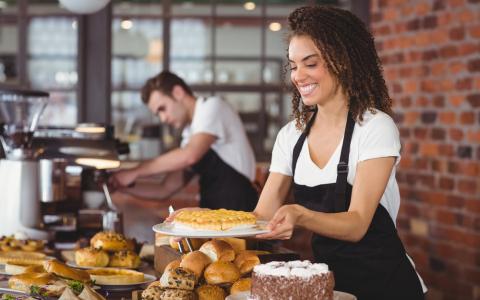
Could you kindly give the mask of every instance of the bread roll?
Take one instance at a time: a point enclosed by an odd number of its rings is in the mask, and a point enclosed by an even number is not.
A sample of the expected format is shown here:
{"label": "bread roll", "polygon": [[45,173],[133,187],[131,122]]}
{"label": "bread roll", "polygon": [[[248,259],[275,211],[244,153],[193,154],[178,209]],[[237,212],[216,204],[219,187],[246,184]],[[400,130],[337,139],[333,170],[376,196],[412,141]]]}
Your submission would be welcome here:
{"label": "bread roll", "polygon": [[181,260],[179,259],[175,260],[174,260],[167,264],[164,270],[164,273],[169,271],[170,270],[180,267]]}
{"label": "bread roll", "polygon": [[236,254],[240,253],[242,251],[246,250],[247,248],[245,239],[236,238],[232,237],[227,237],[223,238],[218,238],[218,240],[222,240],[230,244],[234,250]]}
{"label": "bread roll", "polygon": [[218,261],[209,265],[204,272],[204,276],[208,284],[213,284],[232,283],[240,278],[240,273],[237,267],[231,262]]}
{"label": "bread roll", "polygon": [[86,282],[90,281],[90,275],[85,271],[71,268],[65,264],[57,260],[53,259],[54,260],[49,260],[44,262],[43,267],[48,273],[52,273],[58,276],[65,278],[83,282]]}
{"label": "bread roll", "polygon": [[141,296],[143,297],[140,299],[145,300],[156,300],[161,299],[161,296],[165,290],[165,288],[162,288],[159,281],[155,281],[149,285],[142,293]]}
{"label": "bread roll", "polygon": [[106,251],[115,251],[126,250],[131,246],[124,236],[118,233],[112,232],[99,232],[93,236],[90,242],[91,246],[98,249],[100,248]]}
{"label": "bread roll", "polygon": [[234,263],[240,271],[241,275],[245,275],[253,270],[254,266],[260,264],[260,260],[258,256],[252,252],[244,251],[238,254],[234,261]]}
{"label": "bread roll", "polygon": [[110,259],[108,255],[104,250],[91,247],[86,247],[88,248],[83,248],[75,251],[75,262],[78,266],[95,267],[106,267],[109,263]]}
{"label": "bread roll", "polygon": [[123,251],[118,251],[113,253],[110,258],[109,265],[111,267],[118,267],[133,268],[137,268],[140,264],[140,258],[135,252],[128,250],[121,250]]}
{"label": "bread roll", "polygon": [[211,260],[212,262],[221,261],[233,261],[235,258],[235,253],[231,245],[224,241],[220,240],[212,240],[205,243],[200,247],[200,251],[207,255]]}
{"label": "bread roll", "polygon": [[195,283],[195,275],[192,271],[179,267],[178,268],[172,269],[168,271],[163,273],[159,281],[162,287],[166,288],[170,288],[188,290],[193,290]]}
{"label": "bread roll", "polygon": [[161,295],[159,299],[162,300],[196,300],[195,294],[194,292],[189,290],[173,289],[165,289]]}
{"label": "bread roll", "polygon": [[221,287],[213,285],[202,285],[196,289],[196,295],[197,293],[198,300],[224,300],[226,296],[227,296],[225,292]]}
{"label": "bread roll", "polygon": [[241,278],[232,285],[230,290],[230,294],[234,295],[239,293],[251,290],[251,278]]}
{"label": "bread roll", "polygon": [[191,271],[195,274],[197,283],[201,277],[206,266],[210,264],[211,262],[210,258],[202,252],[198,251],[194,251],[190,253],[189,253],[183,257],[181,263],[180,262],[180,267],[187,269]]}

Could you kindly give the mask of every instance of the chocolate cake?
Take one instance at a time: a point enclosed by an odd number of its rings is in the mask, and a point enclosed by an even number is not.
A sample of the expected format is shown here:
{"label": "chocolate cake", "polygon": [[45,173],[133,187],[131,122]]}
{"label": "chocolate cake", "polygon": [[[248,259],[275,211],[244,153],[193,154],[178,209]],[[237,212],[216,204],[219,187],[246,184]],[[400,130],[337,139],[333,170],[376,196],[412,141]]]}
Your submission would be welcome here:
{"label": "chocolate cake", "polygon": [[308,261],[301,261],[279,262],[274,262],[255,266],[252,276],[252,286],[250,299],[259,300],[333,300],[334,279],[333,274],[328,268],[327,264],[313,264]]}

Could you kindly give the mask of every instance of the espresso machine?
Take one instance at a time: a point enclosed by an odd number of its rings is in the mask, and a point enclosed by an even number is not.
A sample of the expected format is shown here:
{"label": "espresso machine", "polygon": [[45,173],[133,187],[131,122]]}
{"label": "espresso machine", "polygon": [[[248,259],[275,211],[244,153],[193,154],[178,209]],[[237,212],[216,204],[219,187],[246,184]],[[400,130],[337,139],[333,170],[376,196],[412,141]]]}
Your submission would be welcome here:
{"label": "espresso machine", "polygon": [[42,151],[32,148],[32,139],[42,114],[48,102],[49,94],[41,91],[11,90],[0,90],[0,119],[2,123],[0,130],[0,139],[5,157],[0,160],[0,235],[9,235],[21,232],[34,239],[49,239],[49,233],[42,228],[42,220],[40,203],[39,168],[39,162],[38,158]]}

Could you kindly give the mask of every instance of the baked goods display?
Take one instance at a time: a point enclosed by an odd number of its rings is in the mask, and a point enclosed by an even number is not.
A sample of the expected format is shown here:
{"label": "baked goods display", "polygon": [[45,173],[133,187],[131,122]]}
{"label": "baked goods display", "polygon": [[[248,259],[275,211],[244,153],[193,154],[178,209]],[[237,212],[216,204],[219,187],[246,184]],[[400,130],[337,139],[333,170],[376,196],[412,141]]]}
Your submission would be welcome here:
{"label": "baked goods display", "polygon": [[87,271],[91,278],[95,283],[103,285],[123,285],[140,283],[145,281],[144,273],[132,270],[127,269],[111,268],[95,268]]}
{"label": "baked goods display", "polygon": [[82,270],[76,270],[56,260],[48,260],[43,264],[43,268],[35,267],[28,269],[23,273],[10,277],[8,281],[8,286],[12,289],[28,293],[34,292],[42,296],[47,296],[58,297],[68,288],[73,288],[78,295],[90,282],[90,278],[89,274]]}
{"label": "baked goods display", "polygon": [[251,278],[241,278],[232,285],[230,289],[230,294],[233,295],[251,290],[251,282],[252,282]]}
{"label": "baked goods display", "polygon": [[[249,286],[250,278],[241,278],[242,276],[247,277],[251,274],[248,269],[252,270],[254,263],[260,263],[258,258],[253,251],[239,250],[238,257],[238,264],[240,268],[233,262],[236,261],[236,256],[233,246],[224,240],[214,239],[203,244],[200,249],[183,255],[181,259],[172,260],[165,267],[163,274],[159,280],[149,285],[147,289],[142,292],[142,299],[147,300],[180,299],[192,299],[207,300],[225,299],[231,286],[235,286],[234,291],[247,288],[244,286]],[[175,294],[183,294],[177,298],[168,298]],[[237,245],[246,245],[243,243],[237,243]],[[239,269],[242,268],[243,272]]]}
{"label": "baked goods display", "polygon": [[39,265],[43,264],[47,254],[36,252],[20,251],[14,250],[16,251],[4,252],[0,252],[0,264],[12,263],[17,264],[22,264]]}
{"label": "baked goods display", "polygon": [[131,240],[118,233],[112,232],[100,232],[95,234],[90,241],[90,247],[82,248],[75,251],[75,262],[77,266],[86,267],[106,267],[129,268],[138,268],[141,262],[139,255],[133,251],[135,247],[134,242]]}
{"label": "baked goods display", "polygon": [[212,262],[221,261],[233,261],[235,258],[235,252],[232,246],[228,243],[222,240],[215,239],[205,243],[201,246],[199,250],[210,258]]}
{"label": "baked goods display", "polygon": [[0,236],[0,251],[6,252],[19,250],[24,251],[30,252],[39,251],[43,250],[45,246],[45,242],[42,240],[29,239],[25,237],[20,239],[15,237],[13,235],[9,236]]}
{"label": "baked goods display", "polygon": [[328,268],[327,264],[313,264],[308,261],[300,261],[280,262],[277,261],[255,266],[252,276],[251,291],[251,299],[258,300],[267,300],[271,299],[282,300],[301,300],[306,299],[329,300],[333,300],[334,279],[333,274]]}
{"label": "baked goods display", "polygon": [[188,210],[180,211],[175,217],[174,222],[175,226],[183,227],[182,226],[198,230],[210,230],[223,231],[242,226],[252,226],[256,224],[256,218],[254,214],[250,212],[238,211],[223,209],[218,209],[216,210]]}

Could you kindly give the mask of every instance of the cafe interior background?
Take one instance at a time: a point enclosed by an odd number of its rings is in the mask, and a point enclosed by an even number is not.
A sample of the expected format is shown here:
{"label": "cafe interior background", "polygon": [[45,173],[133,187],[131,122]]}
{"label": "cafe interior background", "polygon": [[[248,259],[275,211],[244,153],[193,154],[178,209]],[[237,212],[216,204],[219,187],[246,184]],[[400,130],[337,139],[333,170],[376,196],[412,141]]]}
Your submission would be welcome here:
{"label": "cafe interior background", "polygon": [[[139,91],[145,80],[164,69],[169,69],[186,79],[197,95],[220,95],[238,110],[244,122],[258,162],[257,179],[261,184],[266,179],[271,151],[277,131],[290,119],[290,100],[284,72],[286,17],[294,8],[307,4],[326,3],[351,10],[367,23],[373,32],[389,90],[394,102],[395,120],[400,130],[402,142],[402,157],[397,173],[402,199],[397,227],[408,251],[429,288],[427,299],[480,299],[480,0],[469,0],[273,1],[150,1],[146,0],[112,1],[99,11],[91,14],[75,14],[55,1],[27,0],[0,1],[0,88],[26,88],[50,92],[50,101],[40,123],[41,127],[74,127],[80,123],[91,122],[113,125],[115,137],[129,145],[129,153],[121,156],[123,165],[152,157],[173,147],[177,141],[178,132],[163,126],[148,111],[140,100]],[[174,203],[176,208],[196,205],[198,190],[197,181],[167,201],[145,201],[117,193],[112,197],[123,214],[125,233],[143,241],[153,241],[151,226],[166,216],[168,204]],[[300,230],[285,245],[301,253],[304,259],[312,256],[305,249],[309,234]]]}

